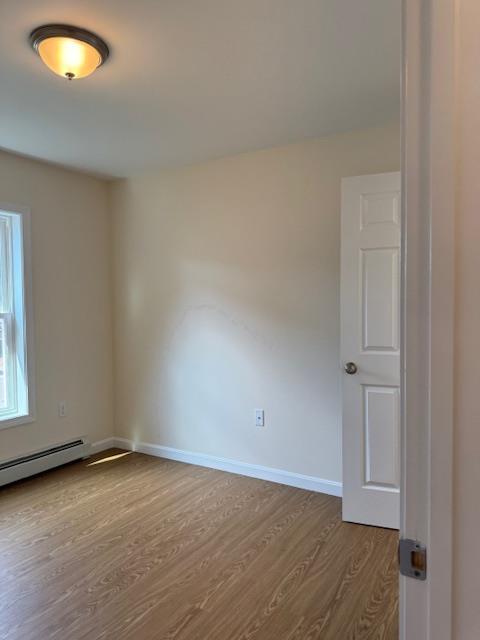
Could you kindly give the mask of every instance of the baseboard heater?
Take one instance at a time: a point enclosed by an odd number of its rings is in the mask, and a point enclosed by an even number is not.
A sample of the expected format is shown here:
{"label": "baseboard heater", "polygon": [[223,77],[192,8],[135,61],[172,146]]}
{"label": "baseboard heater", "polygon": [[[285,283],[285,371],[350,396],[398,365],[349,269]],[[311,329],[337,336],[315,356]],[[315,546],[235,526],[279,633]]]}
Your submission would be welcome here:
{"label": "baseboard heater", "polygon": [[90,453],[90,444],[86,438],[81,437],[71,441],[51,446],[48,448],[15,458],[0,462],[0,486],[37,474],[73,461],[87,457]]}

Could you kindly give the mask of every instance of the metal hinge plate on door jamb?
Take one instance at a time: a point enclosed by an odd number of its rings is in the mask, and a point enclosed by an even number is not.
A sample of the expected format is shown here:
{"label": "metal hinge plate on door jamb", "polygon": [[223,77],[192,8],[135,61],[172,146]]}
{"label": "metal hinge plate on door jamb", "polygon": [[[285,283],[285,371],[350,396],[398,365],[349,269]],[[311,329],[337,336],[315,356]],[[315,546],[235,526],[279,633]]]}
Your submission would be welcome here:
{"label": "metal hinge plate on door jamb", "polygon": [[399,555],[400,573],[405,576],[420,580],[426,580],[427,572],[427,551],[426,546],[416,540],[408,539],[400,539],[399,546]]}

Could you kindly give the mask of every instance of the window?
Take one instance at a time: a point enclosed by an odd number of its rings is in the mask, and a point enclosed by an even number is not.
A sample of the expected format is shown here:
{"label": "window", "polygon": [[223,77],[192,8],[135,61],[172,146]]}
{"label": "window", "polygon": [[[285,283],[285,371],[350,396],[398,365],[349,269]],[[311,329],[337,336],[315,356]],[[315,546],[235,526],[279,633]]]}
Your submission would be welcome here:
{"label": "window", "polygon": [[28,295],[26,265],[30,263],[26,254],[28,235],[28,214],[4,209],[0,207],[0,428],[11,426],[33,420],[33,391],[31,387],[31,347],[29,338],[30,314]]}

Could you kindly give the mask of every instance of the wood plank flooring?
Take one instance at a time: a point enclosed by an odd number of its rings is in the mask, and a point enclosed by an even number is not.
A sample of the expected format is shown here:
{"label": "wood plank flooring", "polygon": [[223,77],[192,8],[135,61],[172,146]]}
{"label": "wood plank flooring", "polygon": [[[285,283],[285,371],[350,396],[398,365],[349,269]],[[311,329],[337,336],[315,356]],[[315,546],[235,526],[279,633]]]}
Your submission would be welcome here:
{"label": "wood plank flooring", "polygon": [[5,640],[341,640],[398,640],[398,574],[396,556],[397,532],[342,523],[340,499],[249,478],[133,453],[129,454],[115,450],[0,489],[0,639]]}

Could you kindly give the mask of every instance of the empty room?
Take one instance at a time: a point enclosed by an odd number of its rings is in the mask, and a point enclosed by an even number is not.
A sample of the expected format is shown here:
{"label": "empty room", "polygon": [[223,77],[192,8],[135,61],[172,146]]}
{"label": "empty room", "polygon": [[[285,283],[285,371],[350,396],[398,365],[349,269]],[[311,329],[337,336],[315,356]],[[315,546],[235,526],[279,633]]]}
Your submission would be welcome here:
{"label": "empty room", "polygon": [[478,229],[475,131],[480,130],[478,81],[480,11],[472,0],[136,0],[1,0],[0,7],[0,634],[1,640],[478,640],[480,634],[476,488],[480,480],[473,452],[478,449],[476,389],[467,376],[479,355]]}

